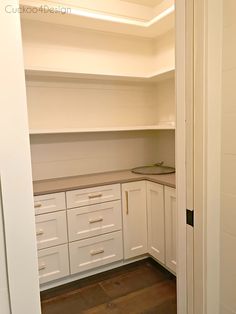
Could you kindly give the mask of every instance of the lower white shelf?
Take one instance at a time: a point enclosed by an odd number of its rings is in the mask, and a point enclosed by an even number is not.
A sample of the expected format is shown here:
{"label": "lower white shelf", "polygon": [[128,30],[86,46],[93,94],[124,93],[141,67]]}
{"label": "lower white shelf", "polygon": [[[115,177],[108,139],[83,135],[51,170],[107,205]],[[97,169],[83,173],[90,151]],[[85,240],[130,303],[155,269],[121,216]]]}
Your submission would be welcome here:
{"label": "lower white shelf", "polygon": [[170,66],[166,68],[160,70],[153,73],[145,73],[141,76],[134,76],[125,74],[97,73],[82,73],[67,71],[60,69],[61,68],[55,69],[31,66],[25,69],[25,75],[27,79],[37,78],[60,79],[60,78],[64,80],[69,79],[83,79],[100,80],[115,81],[136,82],[140,82],[151,83],[160,81],[171,78],[174,78],[175,74],[175,66]]}
{"label": "lower white shelf", "polygon": [[105,127],[85,128],[70,128],[56,129],[58,128],[52,129],[30,129],[29,133],[32,135],[43,134],[54,134],[75,133],[80,133],[111,132],[131,131],[160,130],[175,130],[175,124],[174,122],[170,122],[168,123],[161,123],[156,125],[136,126],[132,126],[112,127]]}

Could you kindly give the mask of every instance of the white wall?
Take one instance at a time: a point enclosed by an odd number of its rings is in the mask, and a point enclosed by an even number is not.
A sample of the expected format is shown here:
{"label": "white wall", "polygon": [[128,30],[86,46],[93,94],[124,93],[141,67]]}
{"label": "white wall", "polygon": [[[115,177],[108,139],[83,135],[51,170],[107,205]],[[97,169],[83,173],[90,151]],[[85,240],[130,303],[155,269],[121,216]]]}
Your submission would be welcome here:
{"label": "white wall", "polygon": [[176,120],[175,103],[175,78],[170,79],[164,80],[158,83],[155,89],[155,94],[154,98],[155,104],[155,118],[157,122],[175,122]]}
{"label": "white wall", "polygon": [[[62,81],[36,80],[27,82],[27,93],[29,124],[31,129],[57,129],[132,126],[155,125],[159,122],[175,122],[175,93],[174,78],[162,81],[155,85],[149,85],[137,83],[97,81],[86,80]],[[80,134],[67,134],[31,136],[31,145],[33,176],[34,180],[46,179],[51,178],[127,169],[164,160],[167,165],[174,165],[175,154],[174,131],[165,130],[157,132],[124,132]]]}
{"label": "white wall", "polygon": [[30,129],[52,129],[75,128],[117,127],[155,125],[161,122],[175,122],[175,83],[174,78],[162,81],[155,85],[150,85],[137,83],[115,82],[83,80],[75,81],[63,81],[59,82],[53,81],[27,81],[27,92],[28,110]]}
{"label": "white wall", "polygon": [[111,74],[133,76],[140,76],[147,75],[151,72],[152,64],[151,56],[153,51],[152,46],[152,41],[148,39],[97,31],[82,29],[75,27],[63,26],[52,24],[22,20],[22,27],[25,67],[28,68],[35,67],[39,67],[64,71],[86,73]]}
{"label": "white wall", "polygon": [[158,37],[153,41],[154,51],[154,56],[153,60],[154,66],[155,64],[154,69],[158,69],[159,72],[169,70],[167,69],[175,68],[175,30],[173,29]]}
{"label": "white wall", "polygon": [[[158,119],[156,114],[154,114],[159,102],[154,96],[156,88],[138,84],[114,83],[103,81],[94,81],[92,84],[90,80],[82,80],[84,81],[65,82],[27,82],[27,89],[28,108],[30,128],[35,129],[45,129],[82,128],[105,127],[155,125]],[[160,106],[164,107],[162,99],[160,99]],[[170,108],[166,107],[167,111]]]}
{"label": "white wall", "polygon": [[[30,128],[35,129],[52,129],[121,126],[154,125],[160,122],[175,121],[174,96],[174,79],[169,79],[152,86],[136,84],[82,81],[84,82],[42,82],[33,81],[27,83],[28,112]],[[31,136],[31,145],[33,176],[34,180],[77,175],[126,169],[163,160],[169,165],[174,165],[175,147],[174,142],[175,132],[166,130],[155,132],[125,132],[78,134],[67,134]]]}
{"label": "white wall", "polygon": [[235,139],[236,129],[236,60],[236,43],[235,39],[236,29],[236,4],[235,0],[223,0],[224,10],[223,50],[223,74],[222,72],[223,84],[222,115],[222,164],[221,168],[222,180],[221,191],[222,189],[221,214],[221,310],[221,314],[236,314],[236,224],[236,143]]}
{"label": "white wall", "polygon": [[22,19],[22,28],[25,68],[39,68],[53,70],[83,73],[102,74],[130,76],[151,76],[157,73],[174,68],[175,62],[175,37],[173,29],[164,34],[152,39],[128,35],[124,35],[92,30],[69,26],[65,26]]}
{"label": "white wall", "polygon": [[174,165],[174,131],[158,131],[152,132],[148,131],[142,132],[135,132],[90,133],[84,134],[48,135],[31,135],[31,142],[33,180],[39,180],[67,176],[81,175],[85,174],[119,170],[129,169],[137,166],[151,164],[162,160],[170,165]]}

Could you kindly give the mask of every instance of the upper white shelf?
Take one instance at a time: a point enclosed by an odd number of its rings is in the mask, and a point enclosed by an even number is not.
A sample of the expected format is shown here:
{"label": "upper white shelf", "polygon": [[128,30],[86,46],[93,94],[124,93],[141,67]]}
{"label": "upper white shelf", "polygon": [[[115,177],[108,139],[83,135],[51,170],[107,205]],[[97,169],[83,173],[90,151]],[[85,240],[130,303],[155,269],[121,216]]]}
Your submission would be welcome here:
{"label": "upper white shelf", "polygon": [[81,73],[70,72],[39,68],[32,68],[28,69],[25,69],[26,79],[38,79],[42,78],[53,79],[83,79],[100,80],[117,81],[138,82],[149,83],[153,83],[161,81],[166,79],[173,78],[175,74],[175,69],[173,68],[165,69],[156,73],[152,75],[142,76],[113,75],[102,73],[104,74]]}
{"label": "upper white shelf", "polygon": [[168,122],[164,123],[161,123],[156,125],[138,126],[129,126],[115,127],[85,128],[76,128],[56,129],[31,129],[30,131],[30,135],[51,134],[61,134],[76,133],[80,133],[111,132],[139,131],[170,130],[175,130],[175,123],[173,122]]}
{"label": "upper white shelf", "polygon": [[[159,6],[153,8],[152,12],[147,12],[148,8],[145,6],[138,6],[134,4],[128,4],[120,0],[118,5],[113,1],[114,6],[107,1],[107,7],[111,9],[105,12],[103,8],[96,8],[97,3],[93,4],[94,8],[89,7],[91,4],[83,2],[82,6],[79,1],[72,5],[70,1],[58,1],[58,3],[47,1],[20,0],[21,6],[27,8],[27,10],[22,10],[21,16],[25,19],[40,21],[46,23],[50,23],[90,29],[102,31],[137,36],[149,38],[153,38],[161,35],[169,30],[174,28],[175,20],[174,16],[175,10],[174,1],[165,1]],[[121,9],[122,5],[124,13],[120,11],[114,12],[117,8]],[[143,11],[144,17],[141,16]]]}

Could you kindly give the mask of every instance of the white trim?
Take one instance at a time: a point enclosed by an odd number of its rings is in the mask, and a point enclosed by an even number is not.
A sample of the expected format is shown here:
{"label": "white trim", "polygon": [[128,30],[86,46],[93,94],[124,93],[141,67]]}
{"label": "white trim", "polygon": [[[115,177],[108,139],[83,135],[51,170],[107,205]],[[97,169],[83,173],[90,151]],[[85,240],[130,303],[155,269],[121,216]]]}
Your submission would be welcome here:
{"label": "white trim", "polygon": [[221,176],[221,89],[222,85],[221,81],[222,75],[222,41],[223,19],[223,0],[208,0],[207,15],[208,13],[207,30],[207,54],[206,73],[207,77],[206,86],[206,131],[205,135],[206,139],[206,192],[206,231],[205,235],[206,257],[206,307],[205,312],[217,314],[220,313],[220,212]]}
{"label": "white trim", "polygon": [[134,19],[130,19],[108,15],[92,12],[84,11],[80,9],[77,9],[71,8],[71,12],[70,14],[77,16],[85,17],[105,21],[124,24],[137,26],[145,28],[151,27],[153,25],[157,23],[164,18],[171,14],[175,11],[175,7],[173,4],[172,6],[161,13],[149,21],[138,21]]}
{"label": "white trim", "polygon": [[[186,83],[186,133],[186,207],[190,210],[194,210],[194,44],[194,0],[188,0],[186,3],[186,79],[185,77]],[[187,226],[187,286],[187,314],[193,314],[194,312],[194,242],[194,228],[190,226]]]}
{"label": "white trim", "polygon": [[220,122],[221,110],[221,71],[222,27],[223,23],[222,18],[222,0],[195,0],[195,62],[196,66],[195,71],[195,147],[194,155],[195,163],[195,172],[194,176],[195,186],[194,195],[195,205],[195,220],[196,224],[195,229],[194,247],[195,251],[194,261],[195,271],[195,313],[212,313],[216,314],[220,313],[220,305],[219,301],[220,283],[219,279],[220,273],[220,173],[220,168],[221,132]]}
{"label": "white trim", "polygon": [[186,143],[185,126],[185,85],[185,40],[186,29],[185,20],[185,0],[179,0],[176,4],[176,126],[176,167],[177,171],[176,175],[177,197],[177,309],[179,314],[187,314],[187,282],[186,273],[187,267],[186,254],[187,250],[186,245],[186,160],[185,147]]}
{"label": "white trim", "polygon": [[[174,4],[169,7],[165,9],[160,13],[149,20],[147,21],[138,20],[134,18],[130,18],[118,16],[115,16],[108,13],[102,12],[98,12],[86,9],[78,8],[67,5],[65,9],[68,9],[70,13],[65,13],[71,16],[75,16],[98,20],[102,21],[115,23],[127,25],[136,26],[143,28],[148,28],[152,26],[160,21],[169,15],[173,14],[175,10],[175,6]],[[20,2],[21,6],[37,8],[40,8],[43,4],[44,3],[33,3],[27,0],[23,0],[21,1]],[[49,8],[53,8],[56,12],[57,9],[60,13],[61,6],[53,3],[51,3]],[[48,3],[44,4],[45,6]]]}

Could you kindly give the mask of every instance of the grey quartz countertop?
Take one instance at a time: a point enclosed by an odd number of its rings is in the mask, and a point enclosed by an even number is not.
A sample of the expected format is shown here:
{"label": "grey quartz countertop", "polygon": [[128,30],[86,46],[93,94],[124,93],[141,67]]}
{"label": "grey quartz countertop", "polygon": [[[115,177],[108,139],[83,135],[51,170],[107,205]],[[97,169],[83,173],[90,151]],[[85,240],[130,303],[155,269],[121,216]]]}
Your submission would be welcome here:
{"label": "grey quartz countertop", "polygon": [[122,183],[137,181],[146,180],[157,183],[167,186],[175,188],[175,174],[159,175],[145,175],[135,174],[128,170],[124,170],[122,171],[117,171],[77,176],[59,178],[46,180],[35,181],[33,182],[34,196],[38,195],[54,193],[61,192],[78,189],[105,185],[109,184]]}

